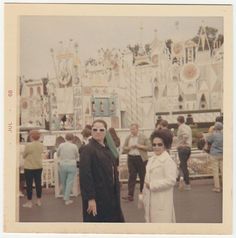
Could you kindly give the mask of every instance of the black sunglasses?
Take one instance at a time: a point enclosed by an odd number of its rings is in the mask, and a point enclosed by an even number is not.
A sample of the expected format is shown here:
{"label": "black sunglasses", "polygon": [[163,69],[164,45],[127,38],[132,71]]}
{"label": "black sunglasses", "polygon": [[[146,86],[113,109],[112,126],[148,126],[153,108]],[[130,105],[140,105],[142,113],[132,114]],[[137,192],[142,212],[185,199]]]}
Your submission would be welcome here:
{"label": "black sunglasses", "polygon": [[152,146],[155,147],[157,146],[161,147],[165,144],[161,143],[152,143]]}
{"label": "black sunglasses", "polygon": [[92,131],[95,132],[99,131],[100,132],[105,132],[105,129],[103,128],[97,129],[99,128],[92,128]]}

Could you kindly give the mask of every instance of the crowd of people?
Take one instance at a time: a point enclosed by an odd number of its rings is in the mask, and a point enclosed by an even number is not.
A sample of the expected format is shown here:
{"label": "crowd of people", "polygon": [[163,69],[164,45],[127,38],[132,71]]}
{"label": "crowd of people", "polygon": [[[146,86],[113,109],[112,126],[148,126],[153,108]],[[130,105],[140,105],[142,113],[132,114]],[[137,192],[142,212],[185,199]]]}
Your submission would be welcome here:
{"label": "crowd of people", "polygon": [[[149,138],[140,132],[138,123],[132,123],[130,126],[130,134],[125,138],[124,143],[121,148],[121,142],[114,128],[108,128],[107,124],[104,120],[100,119],[93,121],[92,125],[87,125],[82,132],[83,140],[75,140],[75,136],[71,133],[65,133],[65,141],[59,144],[56,152],[59,169],[59,176],[62,189],[63,199],[66,206],[74,202],[70,198],[74,180],[77,174],[77,168],[79,168],[79,178],[82,201],[83,219],[84,222],[125,222],[121,204],[121,199],[128,202],[133,202],[134,198],[137,175],[139,178],[139,191],[138,200],[143,206],[145,213],[145,218],[146,222],[167,223],[173,223],[176,221],[175,214],[173,193],[176,182],[180,191],[191,190],[188,166],[188,161],[191,155],[192,141],[192,129],[185,121],[184,116],[178,116],[177,121],[178,127],[176,135],[176,147],[179,159],[179,167],[171,157],[170,152],[174,135],[174,131],[168,128],[168,122],[165,120],[159,120]],[[20,176],[21,179],[20,188],[23,193],[22,178],[22,170],[23,172],[26,185],[27,201],[22,207],[32,208],[33,204],[32,199],[33,181],[35,184],[37,198],[36,205],[41,206],[42,187],[41,184],[43,144],[39,141],[40,135],[39,131],[34,130],[29,133],[29,138],[30,142],[22,149],[24,164],[21,163]],[[205,140],[206,146],[210,147],[209,154],[212,166],[214,182],[213,192],[222,192],[222,186],[223,166],[223,121],[217,118],[215,124],[210,130]],[[121,153],[127,154],[128,178],[128,184],[127,195],[121,197],[120,191],[119,170],[119,157]],[[153,152],[152,156],[148,157],[149,150]]]}

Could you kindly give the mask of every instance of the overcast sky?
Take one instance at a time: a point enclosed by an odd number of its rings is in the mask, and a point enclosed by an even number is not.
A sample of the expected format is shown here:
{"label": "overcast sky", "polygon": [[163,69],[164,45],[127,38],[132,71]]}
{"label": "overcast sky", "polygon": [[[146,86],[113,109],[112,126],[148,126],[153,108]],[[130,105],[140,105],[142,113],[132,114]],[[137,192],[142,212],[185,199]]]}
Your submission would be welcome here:
{"label": "overcast sky", "polygon": [[[117,48],[124,49],[129,44],[133,45],[142,41],[143,44],[150,43],[154,37],[154,30],[157,29],[157,37],[161,40],[173,39],[174,40],[186,40],[195,36],[202,22],[207,26],[213,27],[218,29],[219,33],[223,32],[223,17],[131,17],[72,17],[68,16],[62,17],[48,17],[33,16],[29,17],[21,17],[20,24],[21,73],[26,78],[38,79],[46,76],[55,77],[52,59],[50,52],[51,48],[57,49],[60,45],[59,41],[63,41],[64,45],[68,45],[71,38],[79,44],[79,56],[82,62],[90,57],[96,57],[98,48]],[[141,34],[141,25],[143,29]]]}

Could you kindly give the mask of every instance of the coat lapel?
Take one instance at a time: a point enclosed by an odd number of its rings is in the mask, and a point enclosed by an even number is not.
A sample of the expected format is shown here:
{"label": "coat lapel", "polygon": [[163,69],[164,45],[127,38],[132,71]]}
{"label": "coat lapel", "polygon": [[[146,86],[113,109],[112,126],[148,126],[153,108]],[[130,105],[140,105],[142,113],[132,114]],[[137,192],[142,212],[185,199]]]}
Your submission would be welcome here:
{"label": "coat lapel", "polygon": [[168,153],[165,151],[160,155],[159,156],[155,155],[152,157],[150,163],[151,161],[150,167],[150,171],[157,168],[158,167],[162,166],[162,164],[166,161],[166,157]]}

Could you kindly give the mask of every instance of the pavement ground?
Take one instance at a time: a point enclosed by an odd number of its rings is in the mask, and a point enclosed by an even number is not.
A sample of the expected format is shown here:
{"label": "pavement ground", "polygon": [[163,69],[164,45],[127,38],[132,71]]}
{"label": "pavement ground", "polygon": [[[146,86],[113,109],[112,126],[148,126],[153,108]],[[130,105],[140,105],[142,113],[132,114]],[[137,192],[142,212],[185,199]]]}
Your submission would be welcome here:
{"label": "pavement ground", "polygon": [[[192,187],[191,191],[179,191],[176,184],[174,191],[174,203],[177,223],[222,223],[222,193],[216,193],[211,191],[213,184],[213,179],[197,179],[191,181]],[[19,207],[20,205],[19,218],[19,222],[82,222],[82,212],[81,195],[80,195],[71,199],[75,202],[67,206],[66,206],[61,198],[55,198],[54,188],[47,189],[43,189],[42,202],[41,208],[35,205],[31,208],[23,208],[22,204],[26,202],[26,196],[19,199]],[[139,223],[145,222],[144,217],[144,212],[143,208],[138,208],[138,198],[139,184],[137,183],[136,185],[134,201],[130,202],[121,200],[121,204],[125,219],[126,222]],[[127,195],[127,184],[123,184],[121,188],[121,196]],[[35,198],[35,192],[34,190],[33,198]]]}

